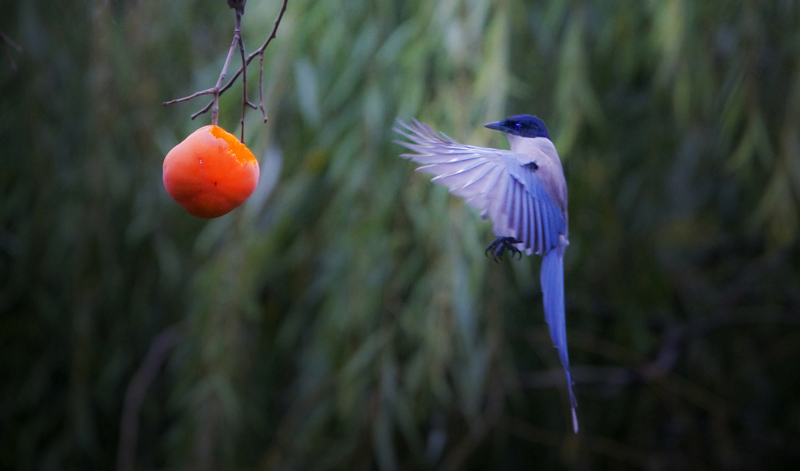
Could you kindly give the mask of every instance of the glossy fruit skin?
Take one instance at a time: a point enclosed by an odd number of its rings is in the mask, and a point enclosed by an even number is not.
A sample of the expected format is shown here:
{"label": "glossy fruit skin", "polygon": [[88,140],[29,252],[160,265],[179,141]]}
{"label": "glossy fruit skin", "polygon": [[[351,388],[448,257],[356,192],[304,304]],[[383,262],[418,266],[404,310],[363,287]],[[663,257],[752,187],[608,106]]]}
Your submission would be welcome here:
{"label": "glossy fruit skin", "polygon": [[208,125],[197,130],[176,146],[166,155],[163,164],[163,183],[170,196],[189,213],[200,218],[215,218],[228,213],[243,203],[253,193],[259,178],[259,165],[251,151],[234,136],[218,126]]}

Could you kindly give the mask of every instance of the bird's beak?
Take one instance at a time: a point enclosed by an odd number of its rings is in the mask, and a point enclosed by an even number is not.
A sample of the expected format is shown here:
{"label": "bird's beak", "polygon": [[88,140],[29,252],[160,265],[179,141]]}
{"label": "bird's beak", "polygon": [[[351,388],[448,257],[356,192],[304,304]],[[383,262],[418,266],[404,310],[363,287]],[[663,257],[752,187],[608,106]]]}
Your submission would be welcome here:
{"label": "bird's beak", "polygon": [[483,126],[489,129],[503,131],[504,129],[504,125],[503,127],[502,122],[491,122],[493,123],[488,123]]}

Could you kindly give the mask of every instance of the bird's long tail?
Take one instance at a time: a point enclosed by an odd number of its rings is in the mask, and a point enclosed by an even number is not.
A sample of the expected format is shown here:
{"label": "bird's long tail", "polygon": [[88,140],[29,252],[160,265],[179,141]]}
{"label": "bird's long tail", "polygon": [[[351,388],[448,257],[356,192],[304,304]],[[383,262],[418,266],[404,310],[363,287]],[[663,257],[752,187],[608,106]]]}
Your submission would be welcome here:
{"label": "bird's long tail", "polygon": [[577,402],[572,387],[572,382],[569,365],[566,335],[564,295],[564,279],[563,264],[564,246],[559,246],[546,254],[543,258],[541,269],[540,278],[543,295],[545,317],[548,324],[552,340],[559,353],[566,374],[571,404],[574,433],[578,433],[578,422],[576,412]]}

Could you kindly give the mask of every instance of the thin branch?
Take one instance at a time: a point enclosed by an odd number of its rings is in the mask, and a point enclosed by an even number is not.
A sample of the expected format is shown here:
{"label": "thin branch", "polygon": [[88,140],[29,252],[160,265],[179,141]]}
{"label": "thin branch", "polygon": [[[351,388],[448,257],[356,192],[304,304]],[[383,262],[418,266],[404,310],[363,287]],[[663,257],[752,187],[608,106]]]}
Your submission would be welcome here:
{"label": "thin branch", "polygon": [[268,117],[266,111],[264,103],[263,90],[263,66],[264,56],[265,55],[261,54],[259,60],[260,73],[259,74],[259,103],[258,107],[262,112],[263,120],[265,124],[268,120]]}
{"label": "thin branch", "polygon": [[[164,102],[163,104],[165,106],[183,102],[192,100],[197,97],[205,95],[214,94],[215,92],[213,86],[212,88],[196,92],[188,96]],[[208,107],[210,107],[212,103],[210,103]]]}
{"label": "thin branch", "polygon": [[241,19],[241,13],[237,9],[236,14],[237,23],[234,32],[234,36],[219,77],[214,87],[204,90],[196,92],[188,96],[168,101],[163,103],[165,106],[190,100],[203,95],[213,95],[212,102],[201,111],[192,115],[192,119],[201,114],[211,109],[212,124],[216,126],[218,121],[219,99],[221,92],[221,83],[225,80],[230,62],[237,45],[241,40],[241,31],[240,27]]}
{"label": "thin branch", "polygon": [[236,19],[234,37],[237,40],[242,64],[242,80],[243,84],[242,89],[242,109],[240,121],[241,131],[241,142],[245,143],[244,133],[245,115],[246,107],[249,101],[247,97],[247,79],[245,61],[245,49],[243,41],[241,37],[241,21],[244,9],[243,5],[241,11],[237,10],[236,13]]}
{"label": "thin branch", "polygon": [[[204,95],[212,95],[212,100],[202,108],[191,115],[191,120],[211,110],[212,114],[212,124],[217,125],[218,105],[219,97],[234,84],[241,74],[243,78],[242,113],[240,122],[242,129],[242,142],[244,142],[244,116],[246,107],[261,110],[264,122],[268,120],[263,98],[263,63],[265,51],[273,39],[277,38],[277,31],[287,8],[288,0],[283,0],[280,11],[274,23],[272,31],[260,48],[245,57],[245,49],[241,34],[241,17],[243,16],[246,0],[228,0],[228,5],[236,11],[236,21],[233,40],[219,79],[214,87],[200,91],[185,97],[164,102],[165,106],[191,100]],[[256,105],[249,101],[247,97],[246,68],[257,55],[259,59],[259,104]],[[242,64],[229,80],[223,85],[232,54],[238,44],[242,60]]]}
{"label": "thin branch", "polygon": [[163,364],[170,350],[183,336],[178,326],[173,326],[158,334],[152,342],[143,362],[131,380],[127,388],[123,404],[123,409],[121,421],[117,461],[117,471],[131,471],[135,469],[135,457],[138,438],[139,420],[139,413],[147,390],[155,379]]}
{"label": "thin branch", "polygon": [[217,125],[218,119],[220,87],[226,76],[228,68],[241,34],[240,28],[241,14],[238,9],[236,12],[236,25],[232,42],[220,75],[216,84],[211,90],[213,91],[213,98],[211,111],[212,121],[212,125]]}
{"label": "thin branch", "polygon": [[[261,77],[263,74],[263,60],[265,51],[272,40],[276,38],[278,29],[287,7],[288,0],[283,0],[282,6],[273,26],[272,32],[259,49],[248,55],[244,66],[240,68],[220,90],[220,95],[230,88],[246,66],[248,66],[255,57],[260,57],[260,83],[262,82]],[[264,118],[264,122],[268,121],[265,109],[263,107],[263,102],[261,107]],[[198,115],[208,110],[212,103],[209,103],[202,111],[195,114]],[[263,87],[260,93],[263,99]]]}

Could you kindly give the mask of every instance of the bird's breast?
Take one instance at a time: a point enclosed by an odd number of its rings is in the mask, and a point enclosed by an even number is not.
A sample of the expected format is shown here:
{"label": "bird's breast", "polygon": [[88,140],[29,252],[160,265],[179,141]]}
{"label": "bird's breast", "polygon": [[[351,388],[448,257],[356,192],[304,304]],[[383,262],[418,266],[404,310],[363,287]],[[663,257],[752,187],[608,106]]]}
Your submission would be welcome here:
{"label": "bird's breast", "polygon": [[547,193],[563,212],[566,220],[567,212],[567,188],[562,165],[557,152],[553,144],[549,139],[541,137],[533,138],[525,138],[513,135],[509,135],[510,150],[517,156],[518,162],[525,170],[534,173]]}

